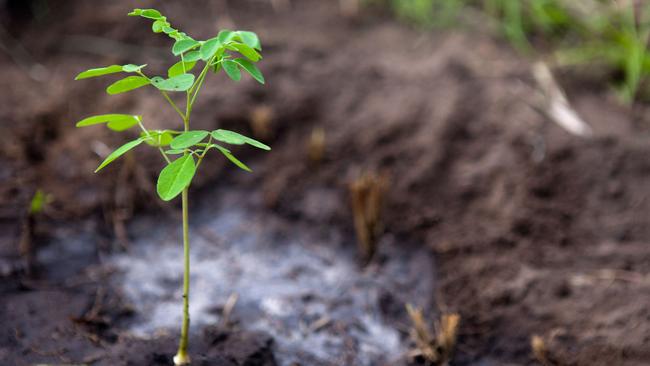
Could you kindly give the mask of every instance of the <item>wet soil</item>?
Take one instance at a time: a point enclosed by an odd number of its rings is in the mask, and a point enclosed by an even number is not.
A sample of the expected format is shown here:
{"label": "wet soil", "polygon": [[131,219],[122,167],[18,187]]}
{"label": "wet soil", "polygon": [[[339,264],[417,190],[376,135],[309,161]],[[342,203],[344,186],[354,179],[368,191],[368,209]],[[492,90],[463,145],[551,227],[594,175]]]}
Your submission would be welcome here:
{"label": "wet soil", "polygon": [[[290,222],[340,230],[346,238],[354,236],[347,186],[361,172],[376,171],[390,176],[384,218],[385,235],[406,246],[414,245],[431,250],[435,283],[428,313],[459,312],[462,318],[454,365],[536,365],[530,346],[532,334],[544,339],[551,365],[646,365],[650,359],[650,199],[650,144],[646,106],[623,107],[607,88],[584,82],[569,71],[558,74],[574,106],[595,131],[587,140],[570,135],[537,111],[537,94],[529,63],[483,32],[422,33],[378,16],[342,18],[334,1],[302,0],[277,13],[266,1],[198,1],[188,4],[148,1],[137,6],[157,5],[191,33],[204,37],[223,27],[250,28],[261,34],[266,47],[263,68],[269,82],[263,89],[248,79],[235,86],[223,79],[209,87],[196,109],[196,128],[214,129],[218,126],[256,134],[275,147],[269,155],[240,151],[256,173],[241,174],[217,159],[207,161],[192,197],[197,202],[231,183],[262,197],[267,211]],[[123,138],[97,129],[74,130],[74,121],[97,111],[142,111],[150,127],[174,127],[174,121],[153,92],[108,98],[102,93],[103,81],[69,82],[79,70],[110,63],[149,63],[152,70],[164,71],[166,39],[150,37],[144,23],[123,16],[132,4],[126,1],[97,2],[69,1],[51,8],[49,17],[10,22],[3,44],[22,45],[30,52],[29,67],[19,67],[5,54],[1,54],[0,145],[0,357],[6,365],[21,365],[41,362],[145,365],[168,362],[176,335],[162,334],[148,340],[127,338],[125,331],[137,318],[137,311],[116,283],[107,258],[136,244],[128,224],[135,214],[178,217],[177,206],[159,204],[152,188],[160,157],[143,149],[141,161],[128,157],[102,175],[91,174],[103,154]],[[266,335],[212,328],[195,333],[195,353],[211,365],[274,365],[274,342]],[[25,217],[29,201],[36,189],[44,189],[53,199],[44,212],[29,221]],[[308,140],[316,127],[325,131],[325,150],[320,163],[309,162]],[[87,236],[86,247],[69,246],[57,251],[53,238]],[[129,46],[144,41],[147,47],[142,53]],[[216,18],[215,24],[193,21]]]}

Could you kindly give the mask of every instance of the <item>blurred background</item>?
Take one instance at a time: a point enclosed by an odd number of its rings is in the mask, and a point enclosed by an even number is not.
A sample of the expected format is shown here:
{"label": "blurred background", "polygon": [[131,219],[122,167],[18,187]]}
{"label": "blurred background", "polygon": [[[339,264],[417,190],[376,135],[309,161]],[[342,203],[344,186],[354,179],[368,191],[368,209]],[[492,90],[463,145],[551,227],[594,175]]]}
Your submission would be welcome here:
{"label": "blurred background", "polygon": [[211,365],[380,365],[384,364],[521,365],[645,365],[650,359],[650,205],[649,74],[650,5],[643,1],[574,0],[206,0],[178,1],[0,0],[0,360],[7,365],[55,364],[138,365],[169,364],[180,314],[179,205],[158,200],[154,182],[163,164],[157,151],[139,148],[96,175],[92,171],[112,151],[137,133],[118,134],[102,128],[75,129],[76,122],[92,114],[140,113],[149,129],[178,128],[180,122],[153,89],[110,96],[104,90],[115,78],[73,81],[82,70],[114,64],[148,64],[148,72],[162,76],[174,62],[169,38],[152,33],[149,22],[125,16],[134,7],[159,9],[173,24],[197,39],[210,39],[221,29],[254,30],[262,40],[266,86],[246,77],[236,84],[222,74],[212,75],[195,107],[193,129],[225,128],[250,135],[274,147],[270,153],[234,150],[255,172],[240,172],[216,155],[204,162],[193,186],[191,211],[196,258],[195,349]]}

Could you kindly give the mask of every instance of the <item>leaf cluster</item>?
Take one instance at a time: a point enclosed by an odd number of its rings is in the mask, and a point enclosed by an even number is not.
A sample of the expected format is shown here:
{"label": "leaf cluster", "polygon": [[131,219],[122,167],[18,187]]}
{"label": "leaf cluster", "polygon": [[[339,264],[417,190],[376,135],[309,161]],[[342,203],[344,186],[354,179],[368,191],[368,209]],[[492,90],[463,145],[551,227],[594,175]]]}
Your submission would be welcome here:
{"label": "leaf cluster", "polygon": [[[161,199],[168,201],[176,197],[190,185],[198,167],[203,159],[211,149],[219,152],[235,165],[243,170],[250,171],[248,167],[234,156],[230,150],[222,145],[248,145],[265,150],[271,150],[268,146],[251,138],[232,131],[220,129],[213,131],[190,131],[190,118],[193,106],[207,76],[211,72],[217,74],[223,71],[231,80],[240,81],[244,72],[261,84],[265,83],[264,76],[256,65],[262,58],[261,54],[262,48],[258,37],[254,32],[223,30],[209,40],[196,40],[185,33],[173,27],[166,17],[154,9],[134,9],[128,16],[137,16],[152,20],[152,32],[166,35],[174,41],[170,52],[179,59],[167,70],[167,76],[147,76],[144,71],[147,65],[113,65],[87,70],[77,75],[76,80],[80,80],[116,74],[129,74],[109,85],[106,90],[107,94],[114,95],[128,92],[144,87],[150,86],[157,89],[181,118],[184,126],[184,130],[149,130],[145,127],[142,116],[127,114],[105,114],[88,117],[78,122],[77,127],[93,126],[103,124],[112,131],[122,132],[138,126],[141,130],[138,138],[126,143],[108,155],[95,171],[97,172],[128,152],[144,143],[159,150],[167,164],[162,170],[158,178],[157,191]],[[185,93],[186,104],[184,113],[168,93]],[[198,73],[193,72],[197,65],[202,65],[202,70]],[[172,161],[169,156],[182,155]]]}

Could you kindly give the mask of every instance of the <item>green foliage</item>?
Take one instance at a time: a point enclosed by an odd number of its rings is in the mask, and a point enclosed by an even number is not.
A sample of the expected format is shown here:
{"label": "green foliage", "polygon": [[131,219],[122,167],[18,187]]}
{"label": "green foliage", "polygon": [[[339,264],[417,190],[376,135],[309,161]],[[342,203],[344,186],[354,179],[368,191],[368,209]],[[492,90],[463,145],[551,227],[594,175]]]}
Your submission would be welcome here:
{"label": "green foliage", "polygon": [[123,72],[129,73],[133,73],[141,71],[141,70],[148,65],[135,65],[130,64],[122,66],[118,65],[113,65],[105,67],[99,68],[90,69],[79,74],[77,76],[74,80],[79,80],[97,77],[107,75]]}
{"label": "green foliage", "polygon": [[108,94],[112,95],[119,94],[134,90],[142,87],[151,83],[149,81],[147,78],[140,76],[129,76],[125,78],[117,81],[110,85],[106,90]]}
{"label": "green foliage", "polygon": [[193,155],[186,155],[179,158],[166,166],[161,172],[157,184],[157,192],[161,199],[165,201],[169,201],[179,195],[185,188],[189,186],[196,171],[195,161]]}
{"label": "green foliage", "polygon": [[44,211],[45,206],[48,202],[49,198],[40,188],[35,193],[30,202],[30,206],[29,213],[31,215],[35,215],[40,213]]}
{"label": "green foliage", "polygon": [[144,138],[139,138],[129,142],[123,145],[110,154],[100,165],[95,171],[95,173],[99,171],[132,149],[144,142]]}
{"label": "green foliage", "polygon": [[592,18],[586,25],[589,31],[587,36],[583,36],[582,42],[576,46],[563,49],[556,53],[560,64],[573,65],[588,63],[599,63],[623,76],[618,86],[618,91],[625,102],[632,103],[638,96],[641,87],[650,78],[650,49],[648,43],[650,39],[650,4],[643,3],[635,7],[609,7],[601,16]]}
{"label": "green foliage", "polygon": [[107,114],[103,115],[99,115],[86,118],[76,124],[76,127],[85,127],[100,124],[106,124],[109,129],[119,132],[124,131],[138,124],[141,118],[140,116],[129,115],[125,114]]}
{"label": "green foliage", "polygon": [[495,19],[503,33],[510,42],[517,50],[527,53],[533,52],[533,48],[530,42],[531,37],[544,36],[547,41],[552,41],[566,35],[572,27],[575,32],[583,27],[581,20],[574,17],[570,12],[566,1],[560,0],[486,0],[484,7],[486,13]]}
{"label": "green foliage", "polygon": [[270,147],[258,141],[251,138],[232,131],[221,129],[217,129],[219,130],[212,131],[211,135],[215,140],[223,142],[228,144],[239,145],[247,144],[263,150],[271,150]]}
{"label": "green foliage", "polygon": [[[113,82],[106,90],[108,94],[113,95],[129,92],[149,85],[158,89],[181,117],[185,131],[181,133],[169,130],[146,130],[140,116],[124,114],[108,114],[89,117],[77,123],[77,127],[82,127],[105,124],[109,129],[120,132],[139,125],[142,130],[139,138],[123,145],[107,157],[97,170],[97,172],[127,152],[144,142],[148,145],[156,148],[171,147],[166,151],[161,150],[164,156],[183,153],[183,157],[167,165],[160,174],[158,182],[158,193],[163,200],[171,200],[190,184],[194,173],[186,175],[190,170],[189,166],[195,166],[195,155],[201,161],[209,150],[216,149],[235,165],[250,172],[248,167],[232,155],[231,151],[210,142],[202,143],[206,138],[234,145],[247,145],[266,150],[271,149],[266,145],[253,139],[231,131],[217,130],[212,132],[189,130],[189,121],[192,108],[209,70],[218,73],[223,69],[225,74],[234,81],[241,81],[243,71],[261,84],[265,83],[264,76],[256,64],[262,59],[260,40],[254,32],[246,31],[221,30],[216,36],[204,41],[196,40],[171,25],[167,18],[155,9],[134,9],[128,16],[137,16],[152,20],[152,32],[168,35],[174,42],[171,48],[171,54],[180,58],[167,70],[167,78],[159,76],[148,76],[144,74],[145,65],[115,65],[87,70],[79,74],[75,79],[79,80],[121,73],[133,74]],[[186,92],[188,104],[184,113],[166,92]],[[201,61],[204,69],[198,74],[191,73]]]}
{"label": "green foliage", "polygon": [[[621,79],[617,81],[617,89],[625,102],[630,103],[649,93],[640,93],[650,79],[650,50],[648,44],[650,40],[650,2],[596,0],[585,1],[567,0],[364,0],[365,5],[381,5],[388,8],[400,19],[421,26],[445,26],[457,24],[462,10],[469,8],[480,11],[484,16],[480,20],[491,20],[495,27],[510,43],[519,52],[537,57],[541,54],[554,54],[560,65],[597,64],[604,66],[614,75],[621,75]],[[230,66],[224,68],[231,78],[237,76]]]}
{"label": "green foliage", "polygon": [[196,65],[196,61],[180,61],[178,62],[168,69],[168,77],[171,78],[184,74],[191,71],[195,66]]}
{"label": "green foliage", "polygon": [[209,131],[202,131],[196,130],[194,131],[190,131],[182,133],[171,141],[170,146],[173,149],[183,149],[191,147],[199,143],[205,139],[209,135]]}
{"label": "green foliage", "polygon": [[238,167],[246,171],[251,172],[250,168],[240,161],[234,156],[233,156],[229,150],[215,144],[214,144],[209,147],[213,147],[217,149],[229,160]]}
{"label": "green foliage", "polygon": [[195,76],[192,74],[187,73],[171,77],[168,79],[164,79],[160,77],[155,77],[151,79],[151,84],[157,88],[163,91],[172,91],[176,92],[189,90],[193,86],[195,81]]}
{"label": "green foliage", "polygon": [[178,133],[178,132],[167,130],[150,130],[146,131],[141,131],[140,137],[145,139],[145,142],[149,145],[155,147],[163,147],[169,145],[174,138],[174,134]]}
{"label": "green foliage", "polygon": [[225,59],[227,60],[223,60],[222,64],[223,68],[226,73],[232,80],[237,81],[241,80],[241,72],[239,68],[239,65],[233,61],[229,59]]}
{"label": "green foliage", "polygon": [[[158,176],[156,190],[161,200],[170,201],[181,194],[183,210],[184,274],[183,289],[183,321],[179,349],[173,361],[178,365],[190,364],[187,352],[189,328],[189,243],[188,190],[199,166],[209,151],[216,150],[237,167],[250,172],[250,168],[240,161],[227,149],[211,141],[215,140],[234,145],[248,145],[265,150],[271,150],[267,145],[246,136],[227,130],[206,131],[190,129],[192,110],[203,85],[210,71],[218,74],[223,68],[226,75],[235,81],[239,81],[243,70],[259,83],[266,83],[262,73],[255,64],[261,60],[261,46],[258,36],[254,32],[222,30],[215,36],[205,41],[196,40],[172,26],[165,16],[155,9],[135,9],[128,15],[142,17],[153,21],[151,28],[154,33],[164,34],[174,40],[170,53],[179,58],[167,70],[167,78],[160,76],[147,76],[144,72],[145,65],[117,65],[87,70],[76,76],[78,80],[122,73],[132,74],[112,83],[106,90],[109,95],[126,93],[149,85],[161,93],[164,99],[180,117],[183,128],[182,132],[171,130],[148,130],[143,123],[141,116],[122,114],[107,114],[89,117],[77,122],[77,128],[105,124],[109,129],[120,132],[125,131],[137,125],[142,130],[138,138],[123,145],[110,154],[97,168],[97,172],[136,147],[144,143],[159,150],[166,164]],[[183,112],[172,96],[184,93],[185,107]],[[203,66],[199,73],[192,72],[199,63]],[[169,158],[179,155],[174,161]]]}

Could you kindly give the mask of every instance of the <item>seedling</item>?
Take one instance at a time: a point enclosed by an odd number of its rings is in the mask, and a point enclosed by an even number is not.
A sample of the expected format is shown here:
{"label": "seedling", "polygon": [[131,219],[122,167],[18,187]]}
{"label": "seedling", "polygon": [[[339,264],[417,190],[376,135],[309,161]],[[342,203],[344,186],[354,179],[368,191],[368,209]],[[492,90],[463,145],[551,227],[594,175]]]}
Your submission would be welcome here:
{"label": "seedling", "polygon": [[[190,269],[190,257],[188,191],[197,170],[209,151],[217,151],[238,167],[247,171],[251,170],[233,155],[225,145],[248,145],[264,150],[271,150],[268,146],[251,138],[232,131],[221,129],[211,131],[191,130],[191,116],[195,103],[208,74],[222,71],[234,81],[240,81],[243,71],[262,84],[266,81],[255,64],[262,59],[260,40],[254,32],[222,30],[213,38],[203,41],[196,40],[172,26],[168,19],[155,9],[134,9],[128,16],[139,16],[153,21],[152,29],[154,33],[165,34],[174,41],[171,51],[179,60],[167,70],[167,77],[145,75],[146,65],[115,65],[87,70],[77,75],[76,80],[91,78],[113,74],[125,73],[130,75],[111,84],[106,90],[109,95],[119,94],[145,87],[152,87],[160,91],[163,98],[179,116],[182,122],[182,130],[147,130],[142,116],[127,114],[107,114],[88,117],[77,123],[77,128],[102,124],[111,130],[119,132],[126,131],[137,126],[141,130],[139,137],[123,145],[107,156],[95,171],[99,171],[129,151],[143,144],[159,150],[166,164],[160,173],[157,182],[157,193],[163,201],[171,201],[181,194],[182,200],[182,218],[184,257],[183,303],[183,317],[179,349],[173,360],[176,365],[185,365],[191,362],[188,354]],[[171,93],[184,93],[184,111],[173,99]],[[198,74],[192,72],[200,63],[203,67]]]}

